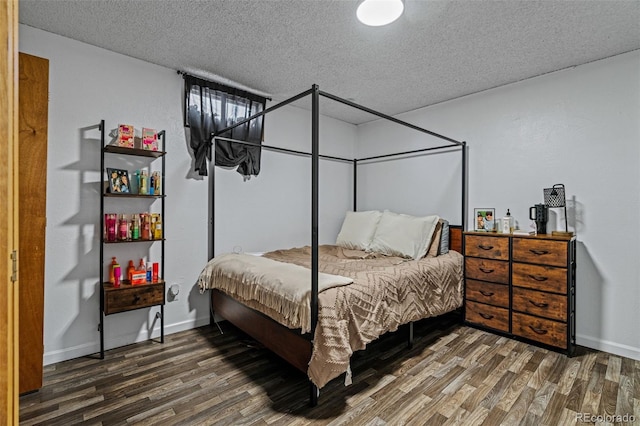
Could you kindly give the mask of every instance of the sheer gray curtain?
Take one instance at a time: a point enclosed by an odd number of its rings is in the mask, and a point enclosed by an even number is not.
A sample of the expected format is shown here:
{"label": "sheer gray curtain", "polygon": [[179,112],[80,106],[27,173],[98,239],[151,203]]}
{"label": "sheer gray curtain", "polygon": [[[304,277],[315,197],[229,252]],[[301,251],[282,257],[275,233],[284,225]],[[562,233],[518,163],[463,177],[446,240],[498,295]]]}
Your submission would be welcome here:
{"label": "sheer gray curtain", "polygon": [[[184,75],[185,85],[185,125],[190,127],[190,146],[193,151],[195,159],[194,169],[202,176],[207,176],[207,160],[211,161],[211,134],[236,123],[264,110],[266,102],[266,98],[216,83],[204,80],[188,75]],[[227,141],[218,141],[215,145],[215,165],[227,167],[237,167],[237,172],[246,177],[253,175],[257,176],[260,171],[260,162],[261,148]],[[233,129],[220,136],[238,140],[262,144],[264,117],[260,117]]]}

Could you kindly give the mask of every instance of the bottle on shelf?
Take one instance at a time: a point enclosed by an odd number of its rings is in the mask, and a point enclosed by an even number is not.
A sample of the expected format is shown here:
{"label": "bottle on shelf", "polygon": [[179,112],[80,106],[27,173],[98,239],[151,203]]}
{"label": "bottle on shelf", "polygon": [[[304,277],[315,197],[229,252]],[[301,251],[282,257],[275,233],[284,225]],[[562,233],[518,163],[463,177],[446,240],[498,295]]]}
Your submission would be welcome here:
{"label": "bottle on shelf", "polygon": [[154,177],[155,175],[154,182],[154,191],[155,195],[161,195],[161,180],[160,173],[158,172],[153,172]]}
{"label": "bottle on shelf", "polygon": [[144,213],[140,215],[142,216],[141,230],[141,239],[144,240],[150,240],[151,238],[150,221],[150,217],[149,213]]}
{"label": "bottle on shelf", "polygon": [[149,181],[148,174],[147,170],[143,169],[142,168],[140,177],[139,194],[142,195],[148,195],[149,187]]}
{"label": "bottle on shelf", "polygon": [[154,183],[155,177],[155,173],[152,173],[149,177],[149,189],[148,191],[149,195],[155,195],[155,181]]}
{"label": "bottle on shelf", "polygon": [[128,282],[131,283],[132,281],[133,272],[135,271],[135,267],[133,261],[134,260],[129,260],[128,266],[127,269]]}
{"label": "bottle on shelf", "polygon": [[139,185],[140,177],[139,170],[136,170],[130,180],[130,192],[135,195],[139,194]]}
{"label": "bottle on shelf", "polygon": [[132,240],[138,240],[140,237],[140,219],[138,214],[134,214],[134,216],[132,220]]}
{"label": "bottle on shelf", "polygon": [[126,218],[124,214],[121,214],[120,217],[118,225],[118,239],[122,241],[124,241],[128,239],[128,223]]}
{"label": "bottle on shelf", "polygon": [[105,214],[106,239],[107,242],[114,242],[117,240],[116,223],[116,214]]}
{"label": "bottle on shelf", "polygon": [[162,226],[161,217],[158,213],[157,218],[155,224],[154,233],[153,238],[158,240],[162,239]]}
{"label": "bottle on shelf", "polygon": [[112,257],[112,260],[109,266],[109,282],[112,284],[116,283],[115,282],[115,274],[114,270],[115,266],[118,266],[118,261],[117,263],[116,257]]}
{"label": "bottle on shelf", "polygon": [[120,287],[121,281],[121,268],[119,265],[115,265],[117,266],[114,266],[114,287]]}

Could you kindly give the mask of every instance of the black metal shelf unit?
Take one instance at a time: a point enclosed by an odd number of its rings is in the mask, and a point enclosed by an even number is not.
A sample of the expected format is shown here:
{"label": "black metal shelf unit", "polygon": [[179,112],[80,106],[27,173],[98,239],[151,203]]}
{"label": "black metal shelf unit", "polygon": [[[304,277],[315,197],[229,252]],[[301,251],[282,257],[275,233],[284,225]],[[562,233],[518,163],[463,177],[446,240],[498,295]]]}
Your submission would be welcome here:
{"label": "black metal shelf unit", "polygon": [[[161,195],[119,194],[108,192],[108,185],[102,184],[102,192],[100,198],[100,256],[99,260],[100,300],[100,320],[99,324],[100,340],[100,358],[104,359],[105,346],[104,336],[105,316],[112,314],[155,306],[160,306],[160,312],[155,313],[161,322],[161,331],[160,342],[164,344],[164,314],[165,292],[165,240],[164,236],[166,231],[165,208],[165,199],[166,151],[165,130],[158,132],[159,141],[162,151],[154,151],[105,144],[105,121],[101,120],[99,125],[101,145],[101,180],[106,176],[105,155],[120,155],[150,158],[150,162],[161,160]],[[105,199],[117,198],[120,204],[126,200],[145,199],[152,203],[160,200],[160,211],[162,223],[162,238],[145,240],[140,239],[136,240],[107,241],[105,234]],[[106,261],[104,257],[105,253],[105,246],[120,243],[139,243],[142,242],[160,244],[159,277],[155,282],[138,285],[132,285],[126,280],[120,287],[116,288],[105,278]],[[125,267],[121,265],[124,272]]]}

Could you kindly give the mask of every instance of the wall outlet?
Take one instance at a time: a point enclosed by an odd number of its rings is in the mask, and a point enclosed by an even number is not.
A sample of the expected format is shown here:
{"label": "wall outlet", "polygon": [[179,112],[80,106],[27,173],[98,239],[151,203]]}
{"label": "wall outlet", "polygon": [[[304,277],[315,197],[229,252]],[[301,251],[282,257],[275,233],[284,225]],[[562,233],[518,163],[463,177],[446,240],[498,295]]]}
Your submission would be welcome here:
{"label": "wall outlet", "polygon": [[169,291],[170,301],[174,301],[178,300],[179,295],[180,291],[180,285],[178,284],[174,284],[170,286]]}

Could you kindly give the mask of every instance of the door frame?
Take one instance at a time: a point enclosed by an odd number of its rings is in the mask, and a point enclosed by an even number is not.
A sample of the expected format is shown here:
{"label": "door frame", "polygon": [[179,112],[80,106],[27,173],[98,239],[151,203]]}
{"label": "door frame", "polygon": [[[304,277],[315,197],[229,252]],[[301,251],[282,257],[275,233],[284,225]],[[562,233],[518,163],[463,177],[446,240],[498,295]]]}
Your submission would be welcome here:
{"label": "door frame", "polygon": [[18,227],[18,112],[18,0],[0,0],[0,36],[2,44],[6,49],[0,49],[0,124],[0,254],[3,258],[0,262],[0,424],[18,424],[19,414],[18,381],[18,295],[19,283],[17,275]]}

